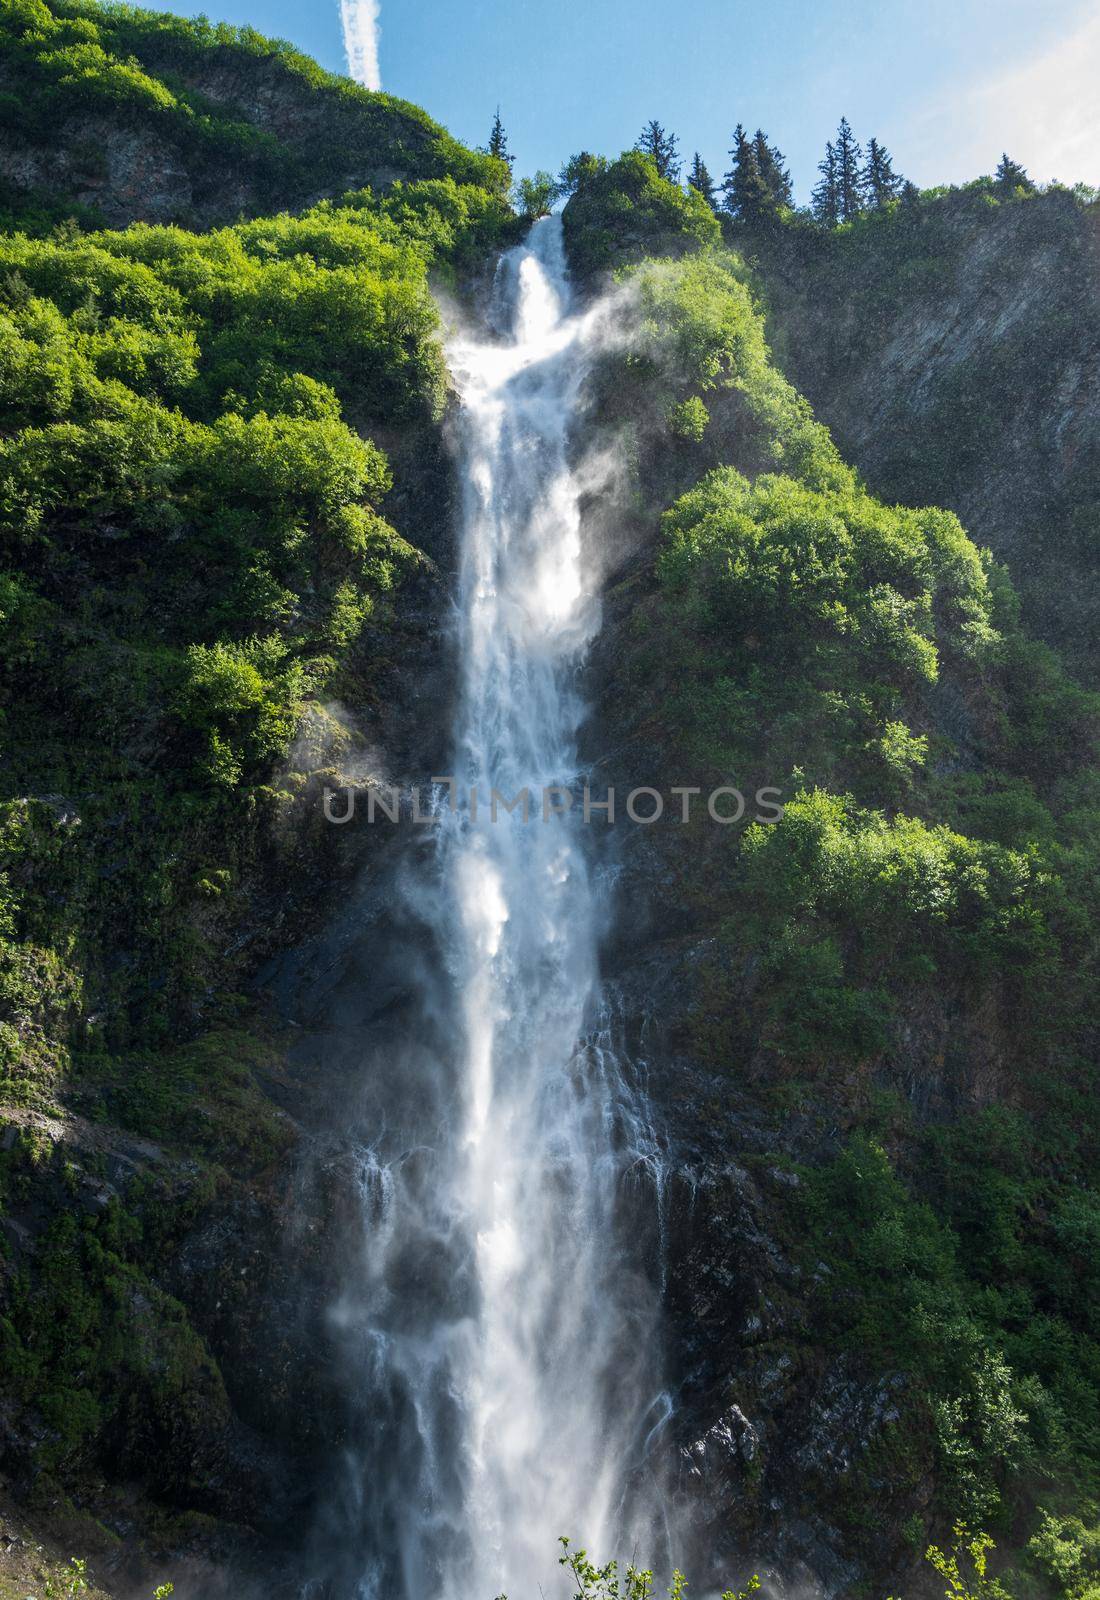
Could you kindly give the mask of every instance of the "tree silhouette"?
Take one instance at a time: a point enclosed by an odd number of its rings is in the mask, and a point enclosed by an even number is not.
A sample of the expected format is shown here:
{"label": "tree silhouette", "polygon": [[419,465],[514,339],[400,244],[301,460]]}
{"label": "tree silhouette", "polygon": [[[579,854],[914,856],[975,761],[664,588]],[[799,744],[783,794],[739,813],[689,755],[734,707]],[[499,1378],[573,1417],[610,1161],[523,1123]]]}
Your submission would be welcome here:
{"label": "tree silhouette", "polygon": [[487,153],[506,162],[511,167],[515,158],[508,152],[507,139],[498,107],[495,113],[490,135]]}
{"label": "tree silhouette", "polygon": [[1026,193],[1035,193],[1035,185],[1029,177],[1025,168],[1008,157],[1007,153],[1003,153],[995,175],[995,184],[997,192],[1002,198],[1011,198],[1019,191]]}
{"label": "tree silhouette", "polygon": [[892,159],[887,149],[873,137],[868,143],[866,164],[861,175],[861,183],[866,204],[876,209],[881,209],[898,195],[904,182],[893,170]]}
{"label": "tree silhouette", "polygon": [[724,207],[730,214],[744,221],[756,220],[773,210],[771,193],[761,173],[753,141],[748,138],[743,126],[740,122],[734,131],[730,153],[732,165],[723,182]]}
{"label": "tree silhouette", "polygon": [[587,151],[582,151],[570,157],[563,165],[559,173],[556,186],[559,197],[567,198],[575,193],[589,181],[607,168],[608,163],[605,157],[595,155]]}
{"label": "tree silhouette", "polygon": [[714,182],[708,170],[699,153],[695,151],[688,178],[688,185],[697,192],[701,194],[713,210],[717,210],[717,196]]}
{"label": "tree silhouette", "polygon": [[846,117],[842,117],[838,128],[835,146],[837,211],[840,222],[848,222],[858,215],[862,208],[861,162],[862,152]]}
{"label": "tree silhouette", "polygon": [[781,151],[775,146],[769,143],[765,134],[761,129],[757,129],[753,141],[753,147],[759,172],[776,207],[790,207],[793,196],[790,174]]}
{"label": "tree silhouette", "polygon": [[826,146],[825,156],[818,167],[821,177],[812,194],[811,204],[814,217],[824,227],[835,228],[839,220],[838,173],[836,149],[830,140]]}
{"label": "tree silhouette", "polygon": [[636,148],[649,156],[656,166],[659,176],[674,183],[679,181],[681,163],[679,157],[677,136],[667,132],[657,120],[653,119],[647,123],[636,144]]}

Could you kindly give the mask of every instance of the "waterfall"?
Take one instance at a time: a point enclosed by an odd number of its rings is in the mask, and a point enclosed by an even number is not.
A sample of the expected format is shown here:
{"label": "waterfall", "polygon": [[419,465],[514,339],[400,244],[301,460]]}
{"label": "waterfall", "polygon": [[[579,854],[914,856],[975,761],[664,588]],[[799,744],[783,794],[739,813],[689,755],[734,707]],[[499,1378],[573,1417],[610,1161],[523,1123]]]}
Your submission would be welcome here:
{"label": "waterfall", "polygon": [[[357,1567],[331,1592],[367,1600],[535,1600],[558,1583],[556,1538],[565,1533],[597,1554],[653,1557],[653,1446],[670,1408],[661,1388],[652,1142],[643,1095],[616,1052],[598,981],[599,902],[577,811],[543,817],[543,789],[577,780],[578,671],[600,615],[581,539],[581,477],[572,464],[572,432],[595,321],[572,310],[559,219],[545,219],[499,264],[489,337],[453,337],[448,355],[461,402],[457,436],[464,501],[455,628],[460,687],[454,741],[455,805],[442,804],[429,874],[415,892],[440,954],[451,1017],[449,1065],[416,1069],[402,1108],[379,1102],[386,1129],[361,1156],[365,1251],[358,1284],[341,1309],[366,1401],[362,1437],[348,1448]],[[492,792],[512,803],[526,788],[531,811],[491,809]]]}

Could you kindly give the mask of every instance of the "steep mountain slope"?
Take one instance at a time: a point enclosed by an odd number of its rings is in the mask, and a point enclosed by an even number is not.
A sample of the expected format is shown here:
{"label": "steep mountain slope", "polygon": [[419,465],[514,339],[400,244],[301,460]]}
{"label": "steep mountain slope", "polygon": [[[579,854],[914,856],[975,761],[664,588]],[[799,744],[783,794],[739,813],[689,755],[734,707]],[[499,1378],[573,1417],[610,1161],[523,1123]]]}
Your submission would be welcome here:
{"label": "steep mountain slope", "polygon": [[[639,332],[606,361],[590,413],[595,446],[628,464],[618,507],[594,510],[595,539],[616,526],[620,547],[590,685],[597,707],[588,750],[609,784],[736,786],[747,799],[741,826],[714,826],[699,799],[686,827],[671,815],[618,840],[626,906],[608,964],[664,1112],[677,1162],[670,1200],[670,1303],[676,1324],[685,1497],[699,1501],[703,1548],[733,1563],[750,1553],[844,1593],[866,1572],[895,1583],[945,1520],[988,1524],[1017,1551],[1037,1522],[1032,1499],[1087,1501],[1096,1478],[1098,1426],[1089,1375],[1100,1370],[1092,1309],[1074,1290],[1083,1238],[1098,1216],[1094,1091],[1098,938],[1097,755],[1100,709],[1021,628],[1011,586],[947,511],[891,509],[872,498],[770,360],[746,268],[721,250],[691,254],[690,222],[665,261],[644,261],[620,282],[620,318]],[[753,823],[762,785],[788,802],[779,824]]]}
{"label": "steep mountain slope", "polygon": [[944,504],[958,513],[974,537],[1007,563],[1036,629],[1094,674],[1100,617],[1100,208],[1060,189],[999,203],[986,181],[867,216],[833,233],[792,225],[742,237],[758,264],[779,359],[878,494],[891,501]]}
{"label": "steep mountain slope", "polygon": [[84,213],[111,227],[137,220],[202,227],[266,211],[295,208],[322,196],[369,185],[377,189],[400,179],[448,177],[506,194],[510,177],[505,164],[462,147],[419,108],[329,74],[290,46],[243,29],[84,0],[6,0],[0,19],[0,202],[22,224]]}
{"label": "steep mountain slope", "polygon": [[[438,772],[452,670],[443,638],[454,490],[445,444],[448,390],[430,284],[467,291],[516,232],[496,164],[454,145],[419,112],[355,90],[257,37],[110,8],[20,0],[5,13],[11,67],[35,87],[7,203],[41,238],[0,235],[0,685],[5,699],[0,934],[2,1470],[30,1508],[125,1595],[171,1574],[182,1596],[239,1595],[244,1573],[291,1582],[348,1421],[332,1307],[362,1176],[332,1128],[344,1073],[333,1017],[403,1029],[415,926],[393,938],[392,835],[324,823],[322,787]],[[697,1584],[763,1565],[838,1596],[915,1578],[921,1548],[960,1515],[989,1527],[1014,1561],[1040,1527],[1038,1508],[1089,1515],[1099,1473],[1095,1067],[1100,838],[1096,703],[1021,626],[1012,584],[946,510],[890,507],[871,495],[769,353],[751,272],[719,243],[713,219],[634,154],[583,175],[564,222],[577,274],[594,294],[626,268],[579,448],[615,466],[587,529],[606,575],[607,625],[590,667],[588,755],[615,785],[737,785],[750,800],[738,825],[667,820],[608,842],[621,908],[605,960],[634,1053],[646,1062],[667,1156],[663,1196],[678,1515],[696,1532]],[[1074,504],[1091,504],[1087,374],[1061,434],[1046,436],[1034,478]],[[797,324],[841,239],[784,262],[771,309],[794,362]],[[895,384],[872,343],[852,381],[887,421],[924,403],[897,331]],[[973,426],[977,467],[958,491],[997,498],[998,445]],[[1042,362],[1031,350],[1013,371],[1010,424],[1025,429]],[[1021,1591],[1078,1596],[1036,1545]],[[278,216],[229,223],[240,209],[281,208],[370,179],[376,187]],[[1092,348],[1059,321],[1058,393]],[[90,110],[108,165],[81,178],[76,140]],[[882,429],[846,411],[873,490]],[[823,374],[848,360],[819,282]],[[81,198],[126,229],[51,228]],[[941,373],[928,302],[914,285],[920,359]],[[297,985],[311,996],[305,1042],[273,1005]],[[781,823],[752,825],[762,785],[788,802]],[[920,450],[904,455],[907,501],[923,498]],[[1087,1580],[1091,1531],[1064,1526]],[[860,292],[896,292],[879,262]],[[224,221],[207,234],[159,223]],[[1084,560],[1071,583],[1092,604]]]}

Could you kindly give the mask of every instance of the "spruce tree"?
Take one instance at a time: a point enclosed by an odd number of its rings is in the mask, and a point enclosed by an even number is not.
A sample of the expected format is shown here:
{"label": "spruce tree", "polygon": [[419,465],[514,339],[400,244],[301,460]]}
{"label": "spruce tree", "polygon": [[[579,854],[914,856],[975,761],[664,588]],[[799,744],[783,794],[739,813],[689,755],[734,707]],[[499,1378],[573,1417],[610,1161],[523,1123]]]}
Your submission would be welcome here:
{"label": "spruce tree", "polygon": [[699,153],[695,151],[688,178],[688,183],[690,187],[702,195],[712,209],[717,211],[717,197],[714,182]]}
{"label": "spruce tree", "polygon": [[995,184],[997,192],[1002,198],[1012,198],[1019,189],[1027,193],[1035,193],[1035,186],[1023,166],[1009,158],[1007,153],[1003,153],[995,175]]}
{"label": "spruce tree", "polygon": [[498,106],[494,117],[488,147],[488,153],[493,156],[506,162],[511,167],[515,158],[508,152],[507,139]]}
{"label": "spruce tree", "polygon": [[904,182],[894,171],[889,151],[872,137],[868,144],[866,164],[861,175],[861,183],[865,202],[870,208],[881,209],[898,195]]}
{"label": "spruce tree", "polygon": [[775,207],[791,207],[793,194],[789,170],[785,167],[783,153],[775,146],[770,144],[762,130],[757,129],[752,143],[758,169]]}
{"label": "spruce tree", "polygon": [[742,151],[746,142],[746,134],[743,126],[739,121],[732,135],[732,144],[728,153],[731,160],[731,169],[724,175],[721,187],[723,209],[732,215],[736,215],[735,185]]}
{"label": "spruce tree", "polygon": [[733,133],[733,144],[730,153],[732,165],[723,182],[724,207],[732,215],[740,220],[750,222],[761,218],[772,210],[771,194],[760,170],[753,141],[748,138],[740,122]]}
{"label": "spruce tree", "polygon": [[653,160],[660,177],[674,183],[679,182],[680,164],[677,136],[667,132],[657,120],[653,119],[647,123],[635,147]]}
{"label": "spruce tree", "polygon": [[835,147],[837,212],[840,222],[848,222],[858,215],[862,207],[860,166],[863,153],[854,136],[846,117],[842,117],[838,129]]}
{"label": "spruce tree", "polygon": [[836,228],[839,219],[838,178],[837,152],[830,140],[826,146],[825,155],[818,168],[822,178],[812,192],[811,204],[814,217],[823,227]]}

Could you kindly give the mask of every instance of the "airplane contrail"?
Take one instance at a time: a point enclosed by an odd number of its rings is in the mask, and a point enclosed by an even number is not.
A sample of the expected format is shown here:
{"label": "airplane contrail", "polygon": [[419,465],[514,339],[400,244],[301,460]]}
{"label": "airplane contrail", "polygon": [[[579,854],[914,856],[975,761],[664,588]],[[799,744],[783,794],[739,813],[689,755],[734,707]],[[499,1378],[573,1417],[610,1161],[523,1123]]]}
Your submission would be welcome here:
{"label": "airplane contrail", "polygon": [[379,19],[379,0],[340,0],[340,11],[345,52],[350,76],[368,89],[375,91],[382,89],[378,55]]}

